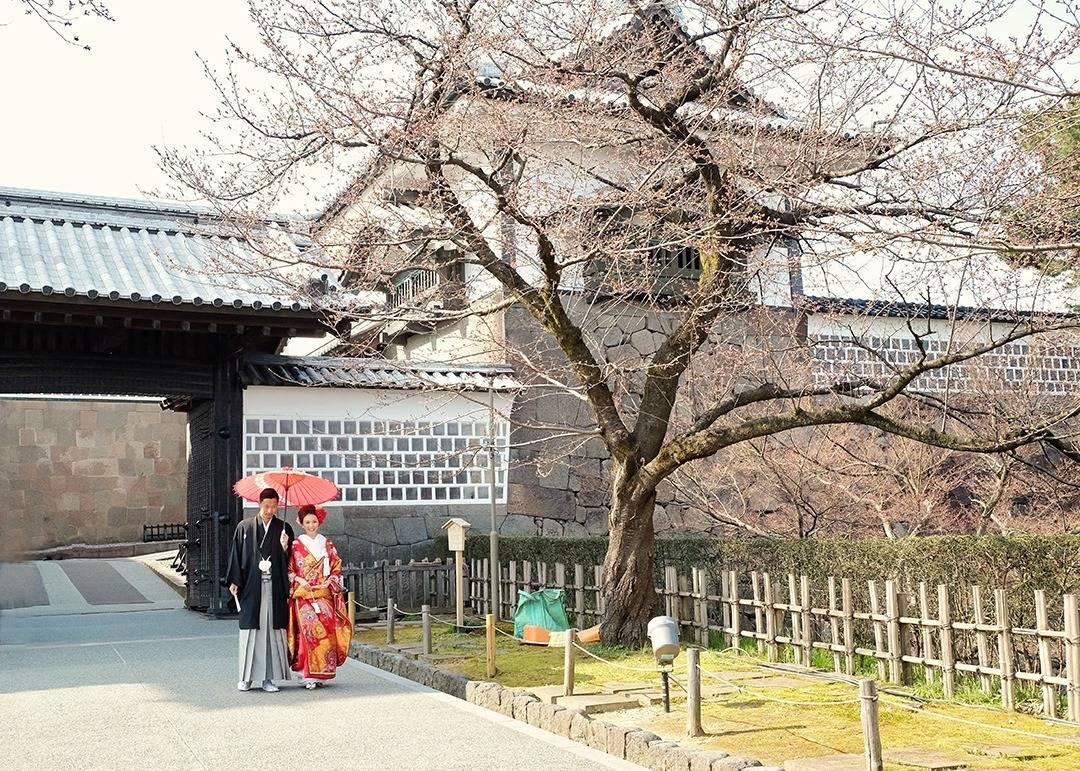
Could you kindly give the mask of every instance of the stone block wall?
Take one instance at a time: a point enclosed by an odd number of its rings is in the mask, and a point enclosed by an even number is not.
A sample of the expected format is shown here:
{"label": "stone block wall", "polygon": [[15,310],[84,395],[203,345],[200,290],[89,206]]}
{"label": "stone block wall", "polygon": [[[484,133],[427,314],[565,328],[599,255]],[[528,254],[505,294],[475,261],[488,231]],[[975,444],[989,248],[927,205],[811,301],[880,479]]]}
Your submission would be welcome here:
{"label": "stone block wall", "polygon": [[[517,398],[514,405],[512,445],[516,448],[512,457],[508,503],[510,515],[535,523],[531,534],[578,537],[607,534],[611,462],[606,448],[599,438],[585,435],[554,439],[551,433],[528,425],[559,424],[590,429],[595,425],[587,403],[557,387],[547,387],[540,378],[533,378],[529,389]],[[591,320],[585,327],[585,338],[594,351],[600,351],[609,365],[617,397],[631,402],[640,391],[644,364],[675,329],[676,317],[652,307],[620,301],[603,308],[578,306],[567,300],[572,317]],[[529,371],[540,365],[556,376],[566,372],[565,360],[552,339],[519,307],[508,308],[506,326],[511,360],[515,351],[525,352],[531,366],[518,365],[519,376],[529,382]],[[667,484],[658,491],[656,518],[658,530],[677,529],[684,507]]]}
{"label": "stone block wall", "polygon": [[186,517],[187,440],[185,415],[164,411],[155,402],[0,399],[0,502],[4,552],[7,557],[74,544],[102,544],[141,541],[143,524],[183,522]]}

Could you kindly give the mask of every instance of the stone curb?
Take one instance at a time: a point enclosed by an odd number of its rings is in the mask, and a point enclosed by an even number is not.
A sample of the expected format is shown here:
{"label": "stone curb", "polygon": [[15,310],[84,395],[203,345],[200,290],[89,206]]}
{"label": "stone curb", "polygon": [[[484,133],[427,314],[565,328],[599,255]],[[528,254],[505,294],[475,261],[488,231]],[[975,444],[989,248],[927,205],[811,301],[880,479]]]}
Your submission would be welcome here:
{"label": "stone curb", "polygon": [[428,664],[376,646],[353,642],[350,647],[350,656],[362,662],[464,700],[466,699],[466,686],[470,681],[463,675],[442,670]]}
{"label": "stone curb", "polygon": [[470,680],[462,675],[446,671],[377,646],[353,642],[349,655],[365,663],[393,673],[472,703],[655,771],[739,771],[750,768],[760,771],[783,771],[774,767],[765,767],[757,760],[716,750],[701,750],[667,741],[648,731],[614,725],[587,715],[582,711],[544,703],[526,689],[511,689],[494,682]]}
{"label": "stone curb", "polygon": [[[186,578],[172,569],[162,561],[160,553],[156,553],[134,558],[139,562],[147,567],[182,598],[187,598]],[[174,553],[169,553],[170,562]]]}

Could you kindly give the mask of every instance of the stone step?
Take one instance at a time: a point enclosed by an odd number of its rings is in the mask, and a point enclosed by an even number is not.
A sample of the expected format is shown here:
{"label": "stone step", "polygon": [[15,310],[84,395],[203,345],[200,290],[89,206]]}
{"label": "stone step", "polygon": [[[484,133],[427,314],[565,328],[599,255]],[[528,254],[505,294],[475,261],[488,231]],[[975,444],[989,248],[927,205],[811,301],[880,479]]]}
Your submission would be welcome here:
{"label": "stone step", "polygon": [[767,671],[763,670],[745,670],[725,671],[719,670],[715,673],[724,678],[733,682],[744,680],[752,680],[766,678],[774,676]]}
{"label": "stone step", "polygon": [[629,691],[642,691],[651,689],[656,687],[656,682],[632,682],[628,683],[620,682],[606,682],[601,685],[601,690],[605,693],[621,693]]}
{"label": "stone step", "polygon": [[[564,696],[564,686],[560,685],[552,685],[550,686],[539,686],[526,689],[529,692],[534,694],[542,703],[549,704],[556,704],[556,699]],[[575,686],[575,695],[589,695],[598,694],[599,691],[589,686]]]}
{"label": "stone step", "polygon": [[1035,751],[1014,745],[1006,745],[1004,746],[984,746],[970,747],[967,751],[974,755],[1010,760],[1031,760],[1056,754],[1052,747],[1044,751]]}
{"label": "stone step", "polygon": [[[646,689],[626,691],[616,694],[637,700],[641,706],[647,707],[662,704],[662,692],[661,688],[651,687]],[[737,689],[731,686],[707,684],[702,684],[701,689],[701,696],[705,699],[737,693]],[[673,701],[685,700],[686,694],[677,686],[673,685],[670,690],[670,696]]]}
{"label": "stone step", "polygon": [[460,661],[467,656],[467,654],[461,653],[457,654],[441,653],[434,653],[430,654],[420,654],[419,658],[428,663],[435,664],[451,661]]}
{"label": "stone step", "polygon": [[863,754],[837,754],[832,755],[791,760],[785,762],[784,767],[785,771],[865,771],[867,765]]}
{"label": "stone step", "polygon": [[968,767],[968,763],[963,759],[935,752],[912,748],[903,748],[894,750],[888,750],[884,752],[884,759],[888,762],[921,769],[928,769],[932,771],[945,771],[949,769],[960,769]]}
{"label": "stone step", "polygon": [[[744,684],[749,688],[794,688],[803,687],[814,683],[815,682],[807,679],[779,676],[767,676],[767,677],[755,679]],[[725,673],[717,673],[721,676],[730,680]]]}
{"label": "stone step", "polygon": [[386,647],[402,655],[412,659],[418,659],[422,654],[423,650],[422,646],[413,644],[395,644]]}
{"label": "stone step", "polygon": [[556,698],[554,704],[570,709],[580,710],[588,715],[637,708],[639,704],[638,700],[624,696],[607,694],[586,694],[580,695],[576,694],[571,696],[560,696]]}

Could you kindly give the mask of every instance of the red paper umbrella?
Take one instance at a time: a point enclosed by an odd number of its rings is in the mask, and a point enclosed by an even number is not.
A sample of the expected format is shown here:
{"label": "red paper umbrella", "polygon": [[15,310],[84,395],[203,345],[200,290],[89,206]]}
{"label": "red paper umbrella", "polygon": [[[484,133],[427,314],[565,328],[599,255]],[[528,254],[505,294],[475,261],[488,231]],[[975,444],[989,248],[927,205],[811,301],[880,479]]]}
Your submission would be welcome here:
{"label": "red paper umbrella", "polygon": [[321,477],[294,470],[287,466],[278,471],[261,472],[241,479],[234,486],[234,491],[243,499],[257,503],[263,489],[272,488],[278,492],[283,506],[317,505],[338,498],[340,491],[336,484]]}

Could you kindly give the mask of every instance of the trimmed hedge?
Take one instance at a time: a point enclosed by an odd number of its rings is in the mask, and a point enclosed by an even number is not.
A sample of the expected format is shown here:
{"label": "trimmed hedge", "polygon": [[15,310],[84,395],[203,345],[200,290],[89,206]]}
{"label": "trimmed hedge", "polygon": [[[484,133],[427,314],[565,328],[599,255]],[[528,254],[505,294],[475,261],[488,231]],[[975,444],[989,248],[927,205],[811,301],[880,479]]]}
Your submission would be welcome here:
{"label": "trimmed hedge", "polygon": [[[713,570],[725,569],[766,571],[779,574],[792,572],[823,580],[829,576],[848,577],[861,582],[895,577],[911,585],[921,581],[958,587],[976,584],[989,588],[1006,587],[1020,595],[1044,588],[1050,596],[1080,591],[1080,535],[1058,535],[1050,536],[933,536],[898,540],[874,539],[715,539],[703,537],[662,537],[657,539],[657,560],[659,565],[675,565],[683,569],[701,565]],[[607,538],[501,537],[500,560],[601,564],[607,547]],[[468,538],[466,557],[481,558],[488,556],[488,536],[479,535]]]}

